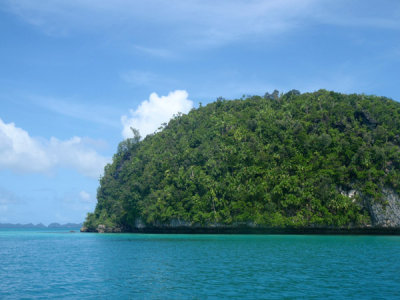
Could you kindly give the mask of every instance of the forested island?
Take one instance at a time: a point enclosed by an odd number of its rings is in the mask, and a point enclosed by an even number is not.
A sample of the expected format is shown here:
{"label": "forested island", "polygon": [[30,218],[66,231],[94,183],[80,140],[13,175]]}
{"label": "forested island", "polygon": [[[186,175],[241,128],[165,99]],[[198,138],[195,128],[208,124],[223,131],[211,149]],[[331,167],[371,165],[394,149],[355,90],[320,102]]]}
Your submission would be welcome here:
{"label": "forested island", "polygon": [[155,133],[142,139],[138,131],[133,128],[134,137],[121,142],[111,164],[107,165],[98,190],[95,213],[89,213],[81,231],[100,232],[353,232],[400,232],[400,103],[384,97],[352,94],[348,95],[322,90],[312,93],[303,93],[293,90],[284,95],[277,91],[260,96],[249,96],[234,100],[218,99],[214,102],[190,111],[187,115],[178,114]]}

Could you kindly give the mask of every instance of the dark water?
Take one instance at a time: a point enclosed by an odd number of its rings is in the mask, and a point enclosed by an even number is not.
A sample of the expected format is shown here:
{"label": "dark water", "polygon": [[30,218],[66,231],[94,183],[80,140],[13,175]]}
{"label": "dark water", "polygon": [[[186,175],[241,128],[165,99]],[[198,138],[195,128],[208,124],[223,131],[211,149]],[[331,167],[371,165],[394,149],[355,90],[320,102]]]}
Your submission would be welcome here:
{"label": "dark water", "polygon": [[20,231],[0,230],[0,299],[143,299],[278,299],[282,298],[291,299],[303,298],[308,299],[400,299],[400,237],[388,236],[310,236],[276,235],[177,235],[71,233],[67,231]]}

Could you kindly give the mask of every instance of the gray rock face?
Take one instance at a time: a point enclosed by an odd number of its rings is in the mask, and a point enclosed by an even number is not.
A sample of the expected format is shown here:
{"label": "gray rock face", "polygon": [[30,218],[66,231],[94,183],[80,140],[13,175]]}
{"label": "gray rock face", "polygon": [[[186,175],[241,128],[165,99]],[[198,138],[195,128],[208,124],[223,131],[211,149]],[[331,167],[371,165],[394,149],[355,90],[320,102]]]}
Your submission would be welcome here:
{"label": "gray rock face", "polygon": [[[339,189],[341,194],[350,198],[353,202],[361,198],[361,202],[359,204],[365,207],[368,211],[371,217],[372,224],[363,229],[393,230],[400,230],[400,197],[393,189],[385,188],[383,191],[383,201],[379,203],[362,195],[358,190],[353,189],[346,191]],[[205,225],[195,224],[185,221],[177,219],[173,219],[167,223],[156,223],[148,225],[139,218],[135,220],[135,229],[141,231],[148,229],[150,233],[152,229],[169,230],[177,229],[182,230],[194,230],[198,229],[204,233],[201,229],[204,228],[211,231],[220,229],[229,231],[231,229],[233,230],[243,228],[252,228],[256,230],[259,229],[259,232],[262,232],[262,227],[258,228],[257,225],[251,222],[237,223],[229,225],[225,225],[217,223],[209,224]],[[122,228],[116,227],[110,228],[103,224],[99,224],[94,231],[100,233],[116,233],[123,232]],[[80,232],[85,232],[89,231],[87,227],[82,227]]]}
{"label": "gray rock face", "polygon": [[172,227],[178,227],[187,226],[185,227],[191,226],[191,223],[189,222],[177,219],[173,219],[172,221],[171,219],[169,226]]}
{"label": "gray rock face", "polygon": [[102,224],[100,224],[99,226],[98,224],[97,231],[99,233],[104,233],[106,229],[106,226]]}
{"label": "gray rock face", "polygon": [[384,189],[383,191],[385,204],[377,203],[373,203],[369,205],[369,209],[371,217],[372,225],[374,226],[389,227],[400,227],[400,197],[393,190],[389,189]]}
{"label": "gray rock face", "polygon": [[143,221],[139,218],[138,217],[135,221],[135,228],[140,229],[142,229],[146,227],[146,226]]}
{"label": "gray rock face", "polygon": [[118,227],[107,227],[106,225],[100,224],[99,224],[95,231],[99,233],[121,233],[122,231],[122,229]]}

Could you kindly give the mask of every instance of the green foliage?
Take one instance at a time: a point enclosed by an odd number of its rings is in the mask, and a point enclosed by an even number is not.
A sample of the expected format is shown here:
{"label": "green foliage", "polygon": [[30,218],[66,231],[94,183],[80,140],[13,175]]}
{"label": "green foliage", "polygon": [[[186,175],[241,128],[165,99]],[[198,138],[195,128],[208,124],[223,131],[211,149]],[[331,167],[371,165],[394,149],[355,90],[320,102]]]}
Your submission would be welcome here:
{"label": "green foliage", "polygon": [[367,224],[371,221],[360,197],[350,198],[344,195],[343,191],[355,190],[379,202],[383,186],[388,186],[400,193],[400,135],[400,104],[387,98],[362,95],[346,95],[322,90],[312,93],[299,94],[295,89],[283,95],[276,91],[263,97],[256,96],[228,101],[219,97],[216,102],[192,110],[189,114],[175,116],[160,132],[148,136],[141,142],[139,133],[134,130],[135,137],[121,142],[111,164],[107,165],[98,190],[98,203],[94,213],[88,215],[85,226],[92,229],[101,224],[120,227],[127,231],[133,229],[138,220],[154,227],[176,220],[200,225],[253,223],[265,226],[333,226],[338,227]]}

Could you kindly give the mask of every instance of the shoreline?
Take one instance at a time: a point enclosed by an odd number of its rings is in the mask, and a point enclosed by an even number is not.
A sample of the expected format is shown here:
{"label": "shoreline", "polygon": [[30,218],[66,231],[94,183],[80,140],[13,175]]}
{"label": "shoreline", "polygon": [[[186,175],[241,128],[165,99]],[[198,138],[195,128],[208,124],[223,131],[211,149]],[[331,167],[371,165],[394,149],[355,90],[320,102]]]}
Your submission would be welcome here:
{"label": "shoreline", "polygon": [[307,227],[301,228],[289,228],[243,227],[230,228],[226,227],[149,227],[144,228],[137,228],[133,230],[119,230],[111,229],[102,231],[92,230],[88,230],[85,228],[81,228],[80,232],[105,233],[135,233],[158,234],[263,234],[267,235],[271,234],[304,235],[400,235],[400,227],[391,228],[385,227],[371,227],[349,228],[311,228]]}

